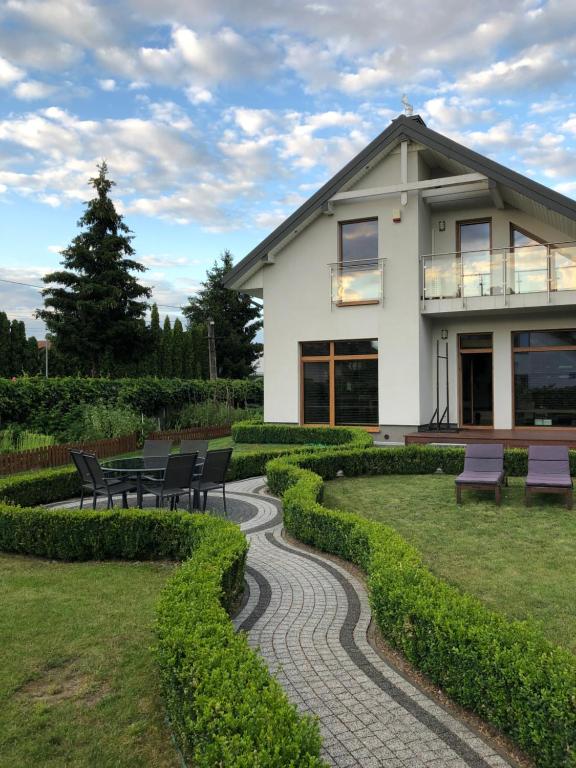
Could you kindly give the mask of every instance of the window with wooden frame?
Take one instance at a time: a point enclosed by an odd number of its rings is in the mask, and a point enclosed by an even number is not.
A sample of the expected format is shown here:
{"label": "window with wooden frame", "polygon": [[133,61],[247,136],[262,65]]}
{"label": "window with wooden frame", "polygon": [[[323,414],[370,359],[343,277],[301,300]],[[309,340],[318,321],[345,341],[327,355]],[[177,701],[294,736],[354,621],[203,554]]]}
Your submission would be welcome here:
{"label": "window with wooden frame", "polygon": [[495,275],[492,262],[492,222],[491,218],[456,221],[456,232],[457,250],[460,259],[461,285],[462,295],[467,297],[491,295],[497,293],[502,283],[501,277]]}
{"label": "window with wooden frame", "polygon": [[378,218],[367,218],[355,220],[339,222],[339,228],[338,259],[335,277],[337,281],[335,288],[336,302],[339,306],[347,305],[376,304],[380,302],[381,288],[381,275],[378,245]]}
{"label": "window with wooden frame", "polygon": [[515,427],[550,427],[571,428],[576,427],[576,329],[563,329],[513,332],[512,339],[514,381],[513,385],[514,407]]}
{"label": "window with wooden frame", "polygon": [[378,428],[378,342],[373,340],[357,340],[310,342],[302,342],[300,346],[301,358],[301,424],[360,426]]}

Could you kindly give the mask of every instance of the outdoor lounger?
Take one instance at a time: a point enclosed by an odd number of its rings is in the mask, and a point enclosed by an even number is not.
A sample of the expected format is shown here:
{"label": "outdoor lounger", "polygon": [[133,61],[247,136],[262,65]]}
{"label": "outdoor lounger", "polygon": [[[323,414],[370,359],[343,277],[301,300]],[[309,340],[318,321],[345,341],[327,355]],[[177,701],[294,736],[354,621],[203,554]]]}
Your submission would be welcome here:
{"label": "outdoor lounger", "polygon": [[555,493],[565,495],[567,508],[572,509],[573,485],[570,470],[568,447],[562,446],[530,446],[528,456],[528,474],[525,486],[525,496],[526,506],[530,505],[532,493]]}
{"label": "outdoor lounger", "polygon": [[456,488],[456,499],[459,505],[462,501],[462,489],[466,488],[474,490],[494,491],[496,503],[500,506],[502,486],[505,482],[504,461],[504,452],[502,444],[468,444],[466,448],[464,470],[455,480]]}

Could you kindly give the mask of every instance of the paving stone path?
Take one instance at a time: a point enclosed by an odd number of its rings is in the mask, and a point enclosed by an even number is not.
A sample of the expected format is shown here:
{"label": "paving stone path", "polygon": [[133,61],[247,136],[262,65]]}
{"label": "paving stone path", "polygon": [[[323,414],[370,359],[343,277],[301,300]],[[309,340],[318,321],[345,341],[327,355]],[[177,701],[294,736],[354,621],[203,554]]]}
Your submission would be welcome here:
{"label": "paving stone path", "polygon": [[329,560],[287,544],[281,536],[282,524],[281,507],[277,499],[262,495],[263,479],[252,479],[230,485],[230,496],[236,504],[251,504],[255,514],[240,524],[250,540],[247,573],[250,596],[235,621],[236,627],[247,632],[251,646],[258,649],[292,701],[302,711],[318,714],[324,745],[324,759],[336,767],[387,768],[498,768],[511,765],[466,725],[455,718],[406,680],[378,656],[367,641],[370,610],[364,586],[348,572]]}
{"label": "paving stone path", "polygon": [[[282,537],[282,512],[279,500],[264,494],[264,478],[256,478],[228,484],[227,489],[230,517],[238,523],[250,540],[246,577],[249,589],[248,599],[234,620],[237,628],[247,632],[251,647],[257,648],[298,709],[318,716],[324,745],[323,758],[337,768],[499,768],[512,765],[466,725],[447,712],[380,658],[367,641],[367,631],[371,615],[366,592],[361,582],[330,560],[288,544]],[[220,497],[210,495],[210,508],[221,510]],[[77,502],[69,502],[64,506],[77,506]]]}

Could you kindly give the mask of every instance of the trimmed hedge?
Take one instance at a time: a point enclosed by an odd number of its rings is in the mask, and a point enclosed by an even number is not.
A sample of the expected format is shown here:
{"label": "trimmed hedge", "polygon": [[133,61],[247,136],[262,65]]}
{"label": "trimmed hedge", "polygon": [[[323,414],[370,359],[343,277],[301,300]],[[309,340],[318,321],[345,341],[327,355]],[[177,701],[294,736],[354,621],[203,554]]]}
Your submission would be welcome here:
{"label": "trimmed hedge", "polygon": [[166,704],[174,732],[185,756],[198,768],[278,768],[282,766],[321,768],[326,765],[319,759],[320,739],[317,722],[308,716],[301,716],[289,701],[278,682],[271,677],[263,660],[248,645],[245,633],[236,634],[227,612],[241,594],[248,541],[235,525],[211,516],[152,510],[51,510],[0,505],[0,550],[66,560],[118,558],[138,560],[160,558],[187,559],[162,590],[156,624],[157,641],[154,651],[160,667]]}
{"label": "trimmed hedge", "polygon": [[[371,605],[377,622],[385,637],[455,701],[477,713],[510,737],[543,768],[564,768],[576,766],[576,658],[569,652],[548,642],[537,628],[528,623],[511,621],[487,608],[478,600],[464,594],[435,576],[425,567],[418,552],[390,527],[363,519],[353,514],[326,508],[319,503],[322,496],[323,480],[334,477],[337,469],[344,468],[347,474],[355,474],[398,471],[398,454],[394,449],[372,450],[360,452],[325,451],[316,455],[296,455],[279,458],[269,462],[267,469],[269,488],[283,495],[285,527],[292,535],[304,542],[353,562],[367,573]],[[423,467],[430,471],[432,457],[420,447],[404,449],[404,470],[414,472]],[[453,472],[461,459],[444,448],[433,454],[436,459],[444,458]],[[519,474],[522,468],[520,451],[507,452],[507,459]]]}
{"label": "trimmed hedge", "polygon": [[372,438],[366,431],[360,428],[348,427],[310,427],[284,424],[260,423],[253,421],[236,422],[232,427],[232,436],[235,441],[241,443],[260,443],[315,444],[326,446],[343,445],[349,444],[359,447],[367,447],[373,444]]}

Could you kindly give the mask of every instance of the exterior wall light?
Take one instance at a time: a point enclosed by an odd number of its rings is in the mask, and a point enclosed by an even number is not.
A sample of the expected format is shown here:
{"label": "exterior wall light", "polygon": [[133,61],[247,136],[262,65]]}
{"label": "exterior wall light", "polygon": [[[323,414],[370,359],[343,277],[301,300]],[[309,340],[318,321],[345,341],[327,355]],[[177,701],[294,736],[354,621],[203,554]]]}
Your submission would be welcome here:
{"label": "exterior wall light", "polygon": [[443,328],[442,330],[441,328],[441,339],[443,340],[447,340],[448,338],[448,329]]}
{"label": "exterior wall light", "polygon": [[446,224],[445,220],[442,220],[438,221],[438,229],[440,232],[444,232],[446,229]]}

